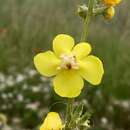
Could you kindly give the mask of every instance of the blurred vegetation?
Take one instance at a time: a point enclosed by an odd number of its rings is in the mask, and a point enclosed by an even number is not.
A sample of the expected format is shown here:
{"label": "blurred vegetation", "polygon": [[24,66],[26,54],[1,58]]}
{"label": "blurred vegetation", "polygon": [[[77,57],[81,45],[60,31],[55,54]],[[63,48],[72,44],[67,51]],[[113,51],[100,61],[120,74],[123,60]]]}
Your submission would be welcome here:
{"label": "blurred vegetation", "polygon": [[[76,9],[78,4],[82,4],[84,1],[74,0],[4,0],[0,0],[0,105],[0,112],[8,116],[8,124],[13,126],[17,125],[24,128],[35,128],[41,121],[48,110],[48,107],[54,103],[62,100],[57,96],[49,86],[52,86],[49,79],[40,76],[35,70],[33,63],[33,56],[40,51],[44,51],[51,48],[54,36],[60,33],[66,33],[72,35],[79,43],[82,29],[82,20],[77,16]],[[91,87],[87,82],[82,94],[78,99],[84,98],[85,108],[93,110],[92,125],[94,130],[130,130],[130,57],[130,43],[129,45],[130,37],[130,15],[129,11],[130,7],[130,0],[124,0],[116,9],[116,15],[112,21],[105,21],[103,17],[93,18],[93,21],[90,26],[88,42],[92,43],[93,53],[102,59],[104,63],[105,73],[103,81],[98,87]],[[50,110],[60,111],[62,112],[66,105],[58,104],[58,107],[54,106]]]}

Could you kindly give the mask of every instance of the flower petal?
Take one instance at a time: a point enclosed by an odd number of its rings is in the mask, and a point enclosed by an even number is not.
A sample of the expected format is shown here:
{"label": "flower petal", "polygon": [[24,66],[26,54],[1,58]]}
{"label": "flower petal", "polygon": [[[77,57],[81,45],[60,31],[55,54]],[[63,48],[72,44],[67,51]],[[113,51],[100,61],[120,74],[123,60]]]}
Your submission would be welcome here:
{"label": "flower petal", "polygon": [[37,54],[34,58],[34,63],[36,68],[39,72],[40,73],[43,75],[48,76],[49,77],[54,75],[58,72],[57,68],[60,63],[60,61],[55,55],[52,51],[48,51],[46,52]]}
{"label": "flower petal", "polygon": [[74,48],[72,52],[75,56],[76,55],[77,58],[79,59],[83,58],[88,55],[91,51],[91,45],[89,43],[83,42],[78,44],[74,47]]}
{"label": "flower petal", "polygon": [[54,89],[56,93],[62,97],[66,97],[70,98],[77,97],[80,93],[82,89],[84,84],[83,80],[77,72],[73,70],[67,70],[63,71],[56,76],[53,81]]}
{"label": "flower petal", "polygon": [[104,73],[103,65],[101,60],[95,56],[91,55],[92,56],[89,56],[83,59],[80,63],[80,72],[81,76],[89,82],[94,85],[98,85],[100,83]]}
{"label": "flower petal", "polygon": [[49,112],[47,115],[47,116],[44,121],[40,128],[40,130],[61,130],[63,126],[62,127],[62,122],[60,117],[58,113],[54,112]]}
{"label": "flower petal", "polygon": [[74,40],[71,36],[64,34],[61,34],[57,35],[53,41],[53,49],[57,56],[61,56],[59,55],[66,53],[70,53],[72,48],[74,45]]}

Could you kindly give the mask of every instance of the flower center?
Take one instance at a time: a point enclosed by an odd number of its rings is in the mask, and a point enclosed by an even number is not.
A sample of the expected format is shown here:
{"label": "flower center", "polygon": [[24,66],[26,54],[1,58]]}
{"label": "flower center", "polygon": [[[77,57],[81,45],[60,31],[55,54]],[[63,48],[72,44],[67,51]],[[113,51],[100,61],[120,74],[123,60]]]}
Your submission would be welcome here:
{"label": "flower center", "polygon": [[67,70],[74,69],[79,69],[79,67],[78,63],[76,59],[76,56],[75,56],[71,54],[69,55],[63,54],[59,57],[61,58],[61,63],[59,67],[57,68],[60,69],[69,69]]}

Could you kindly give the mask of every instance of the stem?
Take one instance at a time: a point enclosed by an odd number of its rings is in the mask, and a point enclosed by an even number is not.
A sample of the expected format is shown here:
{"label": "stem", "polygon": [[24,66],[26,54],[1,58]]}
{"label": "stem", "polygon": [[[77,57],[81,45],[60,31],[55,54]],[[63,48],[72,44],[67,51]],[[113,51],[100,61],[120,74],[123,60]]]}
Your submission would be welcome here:
{"label": "stem", "polygon": [[73,100],[75,99],[68,99],[66,113],[66,121],[65,130],[70,130],[69,126],[69,122],[70,122],[72,115],[71,117],[73,110]]}
{"label": "stem", "polygon": [[86,41],[88,35],[88,31],[89,23],[93,14],[93,10],[94,0],[89,0],[88,5],[88,10],[86,18],[84,22],[83,28],[84,26],[81,38],[81,41],[84,41],[82,42]]}
{"label": "stem", "polygon": [[[88,31],[88,26],[91,18],[93,14],[93,10],[94,0],[89,0],[88,6],[88,10],[86,18],[84,22],[84,27],[83,32],[81,37],[81,41],[85,41],[86,37],[87,39]],[[65,126],[65,130],[71,130],[71,127],[69,123],[70,123],[73,112],[73,99],[68,99],[67,107],[66,112],[66,114],[65,123],[66,121]]]}

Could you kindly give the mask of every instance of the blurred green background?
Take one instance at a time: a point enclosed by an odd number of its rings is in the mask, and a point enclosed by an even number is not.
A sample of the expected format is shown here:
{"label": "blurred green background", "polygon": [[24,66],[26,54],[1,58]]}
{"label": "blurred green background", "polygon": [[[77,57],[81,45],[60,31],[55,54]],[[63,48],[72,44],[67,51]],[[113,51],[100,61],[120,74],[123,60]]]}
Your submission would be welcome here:
{"label": "blurred green background", "polygon": [[[57,34],[62,33],[70,34],[75,38],[76,42],[80,41],[82,29],[82,21],[76,12],[77,8],[77,5],[85,3],[83,1],[77,0],[4,0],[0,0],[0,113],[3,113],[7,117],[8,121],[7,123],[8,129],[21,130],[35,129],[41,122],[46,113],[51,110],[63,112],[66,106],[61,103],[55,104],[53,103],[63,101],[66,99],[62,99],[54,93],[50,80],[52,80],[41,76],[37,73],[33,64],[33,56],[39,52],[47,50],[51,48],[53,39]],[[81,96],[77,98],[77,101],[81,101],[85,103],[85,108],[93,111],[92,124],[92,130],[130,130],[130,41],[130,15],[129,11],[130,7],[130,0],[122,0],[122,3],[116,7],[116,15],[111,21],[107,21],[101,16],[94,18],[90,26],[88,42],[90,42],[93,48],[93,53],[102,59],[104,63],[105,73],[102,83],[97,87],[91,87],[91,85],[87,83]]]}

